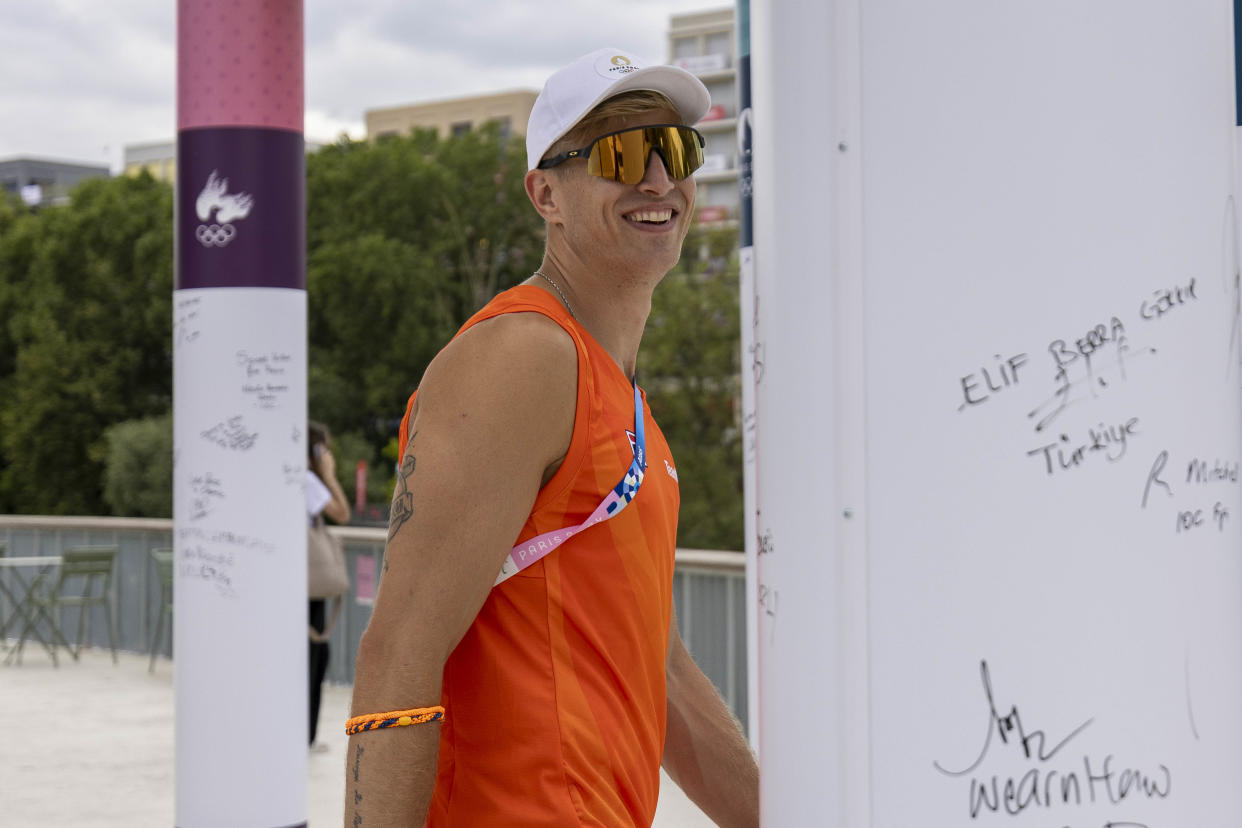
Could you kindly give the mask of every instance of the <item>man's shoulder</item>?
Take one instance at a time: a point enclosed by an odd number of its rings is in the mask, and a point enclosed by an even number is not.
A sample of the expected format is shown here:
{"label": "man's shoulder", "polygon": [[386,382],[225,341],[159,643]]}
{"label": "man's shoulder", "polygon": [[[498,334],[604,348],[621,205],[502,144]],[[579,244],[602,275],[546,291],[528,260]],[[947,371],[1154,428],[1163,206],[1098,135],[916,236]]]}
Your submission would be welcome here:
{"label": "man's shoulder", "polygon": [[421,432],[460,453],[476,456],[495,464],[513,466],[517,475],[533,474],[536,480],[565,455],[573,433],[577,394],[577,361],[574,340],[553,320],[536,313],[512,313],[481,321],[459,334],[429,365],[418,390],[418,409],[410,430]]}
{"label": "man's shoulder", "polygon": [[565,396],[572,408],[577,374],[577,346],[572,336],[553,318],[531,311],[514,311],[477,321],[461,332],[439,353],[428,367],[419,388],[420,399],[425,400],[432,396],[515,402],[520,398],[535,398],[553,402]]}
{"label": "man's shoulder", "polygon": [[458,334],[441,352],[452,360],[460,352],[474,363],[485,362],[498,362],[509,365],[526,361],[549,365],[548,360],[557,361],[575,358],[577,347],[573,336],[554,318],[534,310],[513,310],[478,320]]}

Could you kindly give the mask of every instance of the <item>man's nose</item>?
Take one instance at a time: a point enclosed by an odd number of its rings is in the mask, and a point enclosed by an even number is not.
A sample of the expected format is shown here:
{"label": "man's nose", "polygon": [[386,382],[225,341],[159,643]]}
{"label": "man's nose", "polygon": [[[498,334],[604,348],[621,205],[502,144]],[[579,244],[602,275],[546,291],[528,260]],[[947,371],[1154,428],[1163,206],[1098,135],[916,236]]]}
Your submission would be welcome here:
{"label": "man's nose", "polygon": [[674,187],[675,183],[669,175],[662,157],[658,152],[653,151],[650,154],[643,179],[639,182],[638,187],[641,191],[661,196],[669,192]]}

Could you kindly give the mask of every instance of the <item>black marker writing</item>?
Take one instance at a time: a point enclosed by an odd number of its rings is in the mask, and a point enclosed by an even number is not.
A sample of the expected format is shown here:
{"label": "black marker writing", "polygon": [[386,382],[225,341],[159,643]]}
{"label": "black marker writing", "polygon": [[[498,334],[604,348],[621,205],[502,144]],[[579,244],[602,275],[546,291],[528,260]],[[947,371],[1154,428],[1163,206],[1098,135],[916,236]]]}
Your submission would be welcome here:
{"label": "black marker writing", "polygon": [[1187,468],[1186,482],[1203,484],[1216,482],[1237,483],[1239,478],[1239,466],[1237,462],[1231,464],[1217,458],[1210,467],[1206,461],[1195,458],[1190,461]]}
{"label": "black marker writing", "polygon": [[[1204,509],[1195,509],[1191,510],[1178,511],[1176,521],[1176,533],[1187,532],[1200,527],[1206,525],[1207,519]],[[1212,522],[1216,525],[1219,531],[1223,532],[1224,524],[1230,515],[1229,508],[1217,500],[1213,507],[1211,517]]]}
{"label": "black marker writing", "polygon": [[779,591],[764,584],[760,584],[758,588],[759,594],[759,605],[761,612],[769,618],[768,627],[768,633],[769,641],[774,641],[776,621],[779,607]]}
{"label": "black marker writing", "polygon": [[1068,435],[1062,434],[1059,443],[1050,443],[1027,452],[1028,457],[1042,455],[1047,475],[1053,475],[1056,470],[1066,471],[1081,465],[1092,455],[1101,452],[1110,463],[1121,459],[1127,451],[1129,438],[1138,433],[1139,418],[1131,418],[1125,422],[1114,426],[1100,423],[1098,428],[1088,429],[1088,440],[1073,445]]}
{"label": "black marker writing", "polygon": [[990,372],[987,366],[981,367],[978,374],[972,373],[960,378],[960,382],[964,401],[958,408],[959,412],[970,406],[981,404],[989,399],[995,394],[1019,383],[1018,369],[1027,364],[1028,360],[1027,354],[1021,353],[1003,360],[999,354],[994,357],[997,362]]}
{"label": "black marker writing", "polygon": [[994,736],[999,736],[1003,744],[1009,744],[1011,738],[1015,738],[1026,758],[1045,762],[1052,758],[1074,738],[1093,722],[1093,717],[1073,729],[1068,735],[1049,749],[1045,733],[1041,730],[1034,730],[1027,734],[1017,705],[1012,706],[1007,714],[1003,716],[999,713],[994,698],[989,669],[985,659],[980,666],[984,694],[989,708],[987,731],[983,745],[975,761],[968,767],[959,771],[948,770],[938,762],[933,762],[935,769],[948,776],[963,776],[975,770],[985,759]]}
{"label": "black marker writing", "polygon": [[1157,484],[1165,489],[1169,496],[1174,496],[1170,487],[1164,480],[1160,479],[1160,474],[1164,469],[1168,460],[1168,451],[1164,450],[1159,453],[1156,458],[1149,473],[1142,498],[1142,507],[1145,509],[1147,507],[1149,495],[1153,484]]}
{"label": "black marker writing", "polygon": [[1186,287],[1175,287],[1171,289],[1162,289],[1153,292],[1153,300],[1144,300],[1140,306],[1140,316],[1146,320],[1154,320],[1162,317],[1173,309],[1197,298],[1195,291],[1196,281],[1193,277]]}
{"label": "black marker writing", "polygon": [[253,447],[257,438],[258,434],[247,430],[241,416],[233,416],[224,423],[220,423],[200,433],[203,438],[224,448],[237,451],[247,451]]}
{"label": "black marker writing", "polygon": [[1115,351],[1116,373],[1121,381],[1127,381],[1127,366],[1134,357],[1157,353],[1155,348],[1143,348],[1135,352],[1131,346],[1123,323],[1116,317],[1112,317],[1109,323],[1097,325],[1072,343],[1061,339],[1051,341],[1048,351],[1054,362],[1053,379],[1057,386],[1053,395],[1028,413],[1028,418],[1040,417],[1035,426],[1037,432],[1047,428],[1070,404],[1097,397],[1101,390],[1109,387],[1109,374],[1099,372],[1098,359],[1107,347]]}

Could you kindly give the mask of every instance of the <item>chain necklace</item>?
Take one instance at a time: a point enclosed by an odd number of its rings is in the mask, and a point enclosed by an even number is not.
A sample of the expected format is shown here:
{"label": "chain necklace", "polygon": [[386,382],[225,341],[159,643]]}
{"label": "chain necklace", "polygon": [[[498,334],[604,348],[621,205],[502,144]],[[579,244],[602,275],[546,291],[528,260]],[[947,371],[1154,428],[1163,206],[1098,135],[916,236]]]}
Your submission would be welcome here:
{"label": "chain necklace", "polygon": [[539,276],[546,280],[554,289],[564,304],[571,317],[576,320],[576,316],[573,311],[565,295],[558,284],[550,277],[540,270],[536,270],[533,275]]}

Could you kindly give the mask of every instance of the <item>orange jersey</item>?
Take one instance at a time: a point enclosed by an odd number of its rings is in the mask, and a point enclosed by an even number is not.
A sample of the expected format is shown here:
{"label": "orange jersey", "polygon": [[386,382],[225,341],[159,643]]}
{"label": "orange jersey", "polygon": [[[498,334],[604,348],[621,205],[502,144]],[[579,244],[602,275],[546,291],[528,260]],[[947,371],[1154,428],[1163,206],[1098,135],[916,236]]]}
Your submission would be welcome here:
{"label": "orange jersey", "polygon": [[[644,403],[648,470],[633,501],[613,518],[581,531],[542,559],[495,587],[445,666],[441,703],[445,707],[435,788],[427,822],[431,828],[598,826],[602,828],[649,827],[655,815],[666,720],[665,664],[670,620],[679,493],[670,449]],[[540,492],[515,545],[547,532],[582,523],[624,475],[633,460],[634,386],[611,357],[554,297],[537,287],[520,286],[500,294],[461,328],[509,312],[537,312],[554,320],[574,339],[578,355],[577,402],[572,440],[563,464]],[[406,445],[413,396],[401,427],[399,445]]]}

